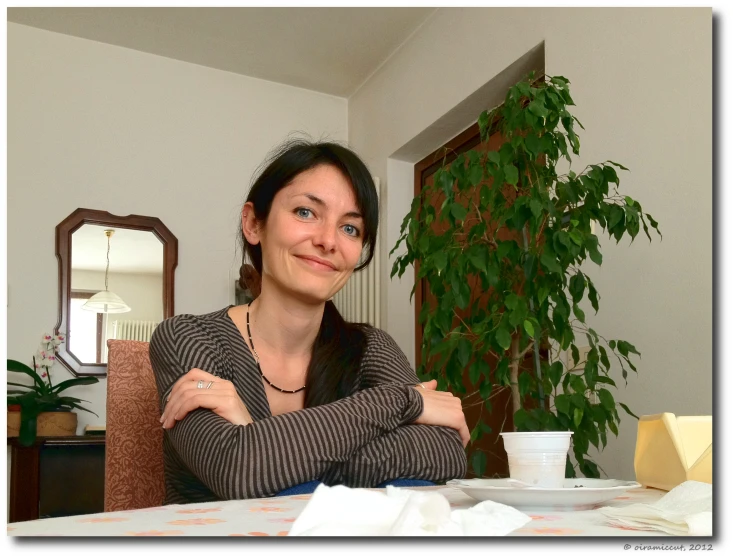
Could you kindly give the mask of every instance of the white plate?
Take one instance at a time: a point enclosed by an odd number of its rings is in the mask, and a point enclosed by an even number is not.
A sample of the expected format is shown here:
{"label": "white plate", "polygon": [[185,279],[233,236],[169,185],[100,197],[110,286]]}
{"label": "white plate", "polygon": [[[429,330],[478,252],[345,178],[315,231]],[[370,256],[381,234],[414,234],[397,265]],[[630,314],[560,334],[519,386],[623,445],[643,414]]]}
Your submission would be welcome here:
{"label": "white plate", "polygon": [[617,497],[628,490],[642,487],[638,482],[607,479],[572,478],[566,479],[563,488],[516,487],[509,484],[506,479],[469,479],[448,481],[446,485],[459,489],[468,495],[481,501],[488,500],[522,509],[560,511],[575,511],[592,509],[596,505]]}

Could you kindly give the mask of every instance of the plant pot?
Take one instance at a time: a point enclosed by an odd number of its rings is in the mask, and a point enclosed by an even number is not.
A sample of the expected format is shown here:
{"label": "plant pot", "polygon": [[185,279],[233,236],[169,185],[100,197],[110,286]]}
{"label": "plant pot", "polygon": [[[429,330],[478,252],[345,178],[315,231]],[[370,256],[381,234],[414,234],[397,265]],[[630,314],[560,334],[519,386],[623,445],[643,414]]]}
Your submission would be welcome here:
{"label": "plant pot", "polygon": [[75,436],[77,427],[78,417],[76,413],[69,411],[56,411],[54,412],[44,412],[38,415],[37,420],[37,437],[43,437]]}
{"label": "plant pot", "polygon": [[[78,418],[76,413],[69,411],[57,411],[55,412],[44,412],[38,415],[36,421],[37,425],[36,434],[37,437],[47,437],[74,436],[76,433]],[[7,437],[18,437],[20,429],[20,411],[13,411],[9,409],[7,416]]]}
{"label": "plant pot", "polygon": [[501,433],[505,449],[507,453],[510,473],[511,478],[539,487],[552,488],[559,488],[563,487],[565,476],[566,460],[569,449],[572,431],[565,432],[511,432]]}
{"label": "plant pot", "polygon": [[[20,428],[20,410],[18,405],[8,406],[7,419],[7,438],[18,437]],[[18,406],[17,411],[12,407],[17,406]]]}

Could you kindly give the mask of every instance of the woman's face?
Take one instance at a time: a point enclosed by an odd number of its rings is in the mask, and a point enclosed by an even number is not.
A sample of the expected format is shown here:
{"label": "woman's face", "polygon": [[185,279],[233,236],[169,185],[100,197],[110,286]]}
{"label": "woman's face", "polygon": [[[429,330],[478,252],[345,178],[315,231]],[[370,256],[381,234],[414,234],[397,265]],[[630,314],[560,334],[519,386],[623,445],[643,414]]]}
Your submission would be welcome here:
{"label": "woman's face", "polygon": [[[246,236],[251,243],[261,242],[263,265],[263,283],[272,282],[277,290],[290,293],[309,302],[324,302],[336,294],[346,283],[359,261],[363,245],[364,225],[351,184],[338,169],[329,165],[321,165],[297,176],[290,184],[279,191],[274,198],[265,226],[255,230],[254,237]],[[248,229],[245,216],[245,235]]]}

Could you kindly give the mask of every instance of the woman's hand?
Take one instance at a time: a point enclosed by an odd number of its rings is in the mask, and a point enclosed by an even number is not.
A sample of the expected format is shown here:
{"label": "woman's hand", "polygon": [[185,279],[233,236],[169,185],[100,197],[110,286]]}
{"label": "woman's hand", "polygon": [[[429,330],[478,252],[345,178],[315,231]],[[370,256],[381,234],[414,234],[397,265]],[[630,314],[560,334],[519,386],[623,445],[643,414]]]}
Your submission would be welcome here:
{"label": "woman's hand", "polygon": [[423,413],[412,423],[427,425],[434,425],[450,427],[458,431],[465,449],[470,439],[470,435],[462,408],[461,400],[451,393],[443,391],[437,391],[437,380],[431,380],[414,387],[423,396]]}
{"label": "woman's hand", "polygon": [[[168,398],[160,421],[164,429],[172,428],[176,421],[182,420],[188,413],[197,408],[207,408],[235,425],[246,425],[253,422],[247,408],[238,395],[234,386],[230,381],[224,380],[200,369],[194,368],[179,379],[175,384]],[[198,388],[199,381],[203,381],[203,388]],[[211,388],[206,388],[211,381]]]}

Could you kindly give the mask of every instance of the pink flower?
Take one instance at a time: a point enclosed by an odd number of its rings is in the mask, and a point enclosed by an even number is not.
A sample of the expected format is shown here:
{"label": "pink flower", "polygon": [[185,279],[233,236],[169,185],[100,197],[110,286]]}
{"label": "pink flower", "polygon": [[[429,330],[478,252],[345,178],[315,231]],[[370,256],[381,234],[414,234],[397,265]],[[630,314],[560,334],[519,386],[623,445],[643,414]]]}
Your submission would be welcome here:
{"label": "pink flower", "polygon": [[41,375],[42,378],[45,378],[49,375],[45,372],[44,371]]}

